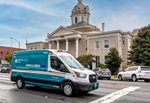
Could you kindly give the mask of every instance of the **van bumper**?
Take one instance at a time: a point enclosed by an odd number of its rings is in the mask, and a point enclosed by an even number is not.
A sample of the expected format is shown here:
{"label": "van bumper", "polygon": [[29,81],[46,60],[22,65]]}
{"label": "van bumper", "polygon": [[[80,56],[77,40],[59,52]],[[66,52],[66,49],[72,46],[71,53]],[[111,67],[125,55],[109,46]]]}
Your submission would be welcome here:
{"label": "van bumper", "polygon": [[74,83],[75,89],[79,91],[91,91],[97,89],[98,89],[99,85],[99,83],[97,82],[93,83]]}

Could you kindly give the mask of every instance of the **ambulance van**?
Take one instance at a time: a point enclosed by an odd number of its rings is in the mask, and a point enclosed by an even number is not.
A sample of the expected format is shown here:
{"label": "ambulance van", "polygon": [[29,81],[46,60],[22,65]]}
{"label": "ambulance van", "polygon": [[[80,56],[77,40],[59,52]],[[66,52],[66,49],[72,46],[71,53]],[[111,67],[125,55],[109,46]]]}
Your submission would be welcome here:
{"label": "ambulance van", "polygon": [[83,92],[88,92],[96,89],[99,87],[99,83],[98,83],[96,74],[91,70],[86,69],[86,68],[79,63],[71,54],[66,51],[62,50],[30,50],[32,51],[28,51],[14,52],[12,55],[12,64],[11,81],[16,82],[16,84],[19,89],[23,89],[26,84],[31,85],[32,85],[57,89],[61,90],[66,96],[72,96],[74,92],[78,91]]}

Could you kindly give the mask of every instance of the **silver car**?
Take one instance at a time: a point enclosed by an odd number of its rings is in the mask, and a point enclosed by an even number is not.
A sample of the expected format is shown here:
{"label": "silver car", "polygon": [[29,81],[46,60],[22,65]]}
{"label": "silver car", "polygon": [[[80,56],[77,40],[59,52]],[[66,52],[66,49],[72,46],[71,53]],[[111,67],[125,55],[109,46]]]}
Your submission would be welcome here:
{"label": "silver car", "polygon": [[126,80],[124,79],[135,81],[133,82],[140,80],[144,80],[145,82],[149,82],[150,80],[150,67],[148,66],[134,66],[126,68],[124,71],[118,73],[118,79],[121,80]]}
{"label": "silver car", "polygon": [[111,78],[111,71],[107,68],[102,68],[104,69],[98,68],[96,69],[94,69],[94,71],[97,75],[99,80],[100,79],[105,79],[110,80]]}

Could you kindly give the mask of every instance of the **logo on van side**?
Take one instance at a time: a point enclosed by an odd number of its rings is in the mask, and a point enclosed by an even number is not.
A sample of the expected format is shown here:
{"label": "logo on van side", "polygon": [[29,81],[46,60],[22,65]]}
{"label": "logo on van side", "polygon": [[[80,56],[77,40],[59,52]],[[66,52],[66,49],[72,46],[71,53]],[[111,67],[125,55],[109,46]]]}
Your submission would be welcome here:
{"label": "logo on van side", "polygon": [[40,64],[26,64],[26,67],[33,67],[40,68]]}

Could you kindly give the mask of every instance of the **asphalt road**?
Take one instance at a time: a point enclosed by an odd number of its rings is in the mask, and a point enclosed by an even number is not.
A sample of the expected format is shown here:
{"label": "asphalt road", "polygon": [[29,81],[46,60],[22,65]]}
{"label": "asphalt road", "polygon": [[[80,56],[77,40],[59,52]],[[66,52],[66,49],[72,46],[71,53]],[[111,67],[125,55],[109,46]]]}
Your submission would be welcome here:
{"label": "asphalt road", "polygon": [[25,88],[21,90],[17,89],[16,85],[15,85],[9,80],[10,76],[10,74],[0,73],[0,103],[150,103],[150,83],[146,83],[142,81],[137,82],[125,81],[114,81],[104,80],[100,80],[100,85],[99,89],[96,90],[89,93],[85,95],[83,94],[79,94],[79,93],[72,97],[67,97],[65,96],[59,91],[37,87],[32,86],[28,86]]}

